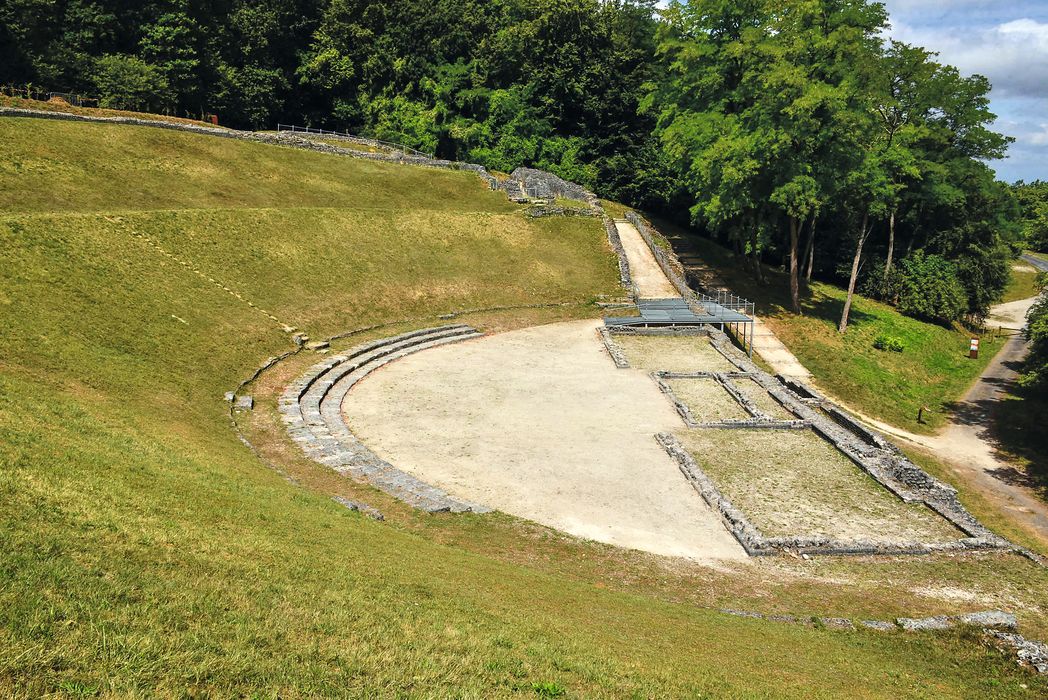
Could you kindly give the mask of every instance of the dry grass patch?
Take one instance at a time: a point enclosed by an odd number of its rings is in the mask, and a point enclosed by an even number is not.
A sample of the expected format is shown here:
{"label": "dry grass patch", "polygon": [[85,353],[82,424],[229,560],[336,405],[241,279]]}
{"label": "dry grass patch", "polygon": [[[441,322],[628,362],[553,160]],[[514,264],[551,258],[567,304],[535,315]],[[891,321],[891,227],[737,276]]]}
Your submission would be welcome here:
{"label": "dry grass patch", "polygon": [[750,418],[749,413],[713,378],[695,378],[693,379],[668,379],[664,380],[681,402],[687,406],[696,422],[711,422]]}
{"label": "dry grass patch", "polygon": [[694,430],[681,432],[678,437],[720,489],[767,537],[822,536],[845,541],[947,541],[957,539],[963,535],[946,521],[922,505],[905,504],[883,488],[832,446],[810,431],[792,430]]}
{"label": "dry grass patch", "polygon": [[346,149],[370,153],[380,153],[387,154],[394,150],[384,146],[352,141],[336,137],[322,137],[301,135],[309,140],[334,146]]}
{"label": "dry grass patch", "polygon": [[616,342],[622,347],[632,367],[649,371],[660,370],[675,372],[729,372],[737,369],[722,356],[711,344],[707,336],[642,336],[622,335],[615,337]]}
{"label": "dry grass patch", "polygon": [[732,381],[743,395],[755,404],[760,411],[773,418],[781,420],[793,420],[797,417],[789,411],[771,396],[765,388],[752,379],[740,378]]}

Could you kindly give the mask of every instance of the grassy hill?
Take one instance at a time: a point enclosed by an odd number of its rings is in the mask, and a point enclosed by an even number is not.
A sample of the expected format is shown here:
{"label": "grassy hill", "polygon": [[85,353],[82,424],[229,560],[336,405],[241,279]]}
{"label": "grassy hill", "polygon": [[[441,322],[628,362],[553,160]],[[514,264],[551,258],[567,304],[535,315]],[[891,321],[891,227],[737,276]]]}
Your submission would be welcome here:
{"label": "grassy hill", "polygon": [[[301,478],[297,486],[257,457],[232,432],[222,396],[268,357],[291,348],[287,325],[319,337],[380,322],[429,325],[448,310],[566,302],[550,312],[492,312],[468,318],[484,327],[597,314],[592,299],[618,293],[616,264],[596,220],[527,218],[470,174],[390,165],[145,128],[0,118],[0,310],[0,695],[79,697],[549,696],[596,697],[982,697],[1043,696],[1047,686],[963,632],[924,636],[845,633],[737,618],[695,605],[695,592],[766,602],[769,590],[752,581],[751,571],[678,573],[651,558],[553,538],[503,516],[404,516],[382,525],[345,510]],[[931,558],[907,574],[882,561],[871,584],[852,562],[820,565],[813,579],[785,572],[780,605],[867,612],[938,611],[942,604],[880,584],[886,578],[913,583],[982,579],[1025,598],[1032,610],[1047,607],[1039,572],[1015,557],[992,555],[955,570]],[[818,580],[865,579],[839,592]],[[612,581],[586,568],[598,562],[617,573]]]}

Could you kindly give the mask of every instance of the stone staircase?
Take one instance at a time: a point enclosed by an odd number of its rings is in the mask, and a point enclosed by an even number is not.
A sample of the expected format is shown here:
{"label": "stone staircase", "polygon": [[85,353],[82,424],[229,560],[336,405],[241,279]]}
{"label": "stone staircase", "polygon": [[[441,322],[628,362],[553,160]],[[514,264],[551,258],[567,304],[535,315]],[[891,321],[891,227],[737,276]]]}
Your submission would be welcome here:
{"label": "stone staircase", "polygon": [[467,325],[456,324],[414,331],[368,343],[331,357],[313,366],[303,375],[288,385],[279,401],[279,410],[292,438],[310,458],[340,473],[366,482],[416,508],[430,512],[489,512],[488,508],[458,499],[398,469],[376,455],[351,433],[341,414],[341,404],[351,388],[375,369],[412,353],[481,336],[480,332]]}

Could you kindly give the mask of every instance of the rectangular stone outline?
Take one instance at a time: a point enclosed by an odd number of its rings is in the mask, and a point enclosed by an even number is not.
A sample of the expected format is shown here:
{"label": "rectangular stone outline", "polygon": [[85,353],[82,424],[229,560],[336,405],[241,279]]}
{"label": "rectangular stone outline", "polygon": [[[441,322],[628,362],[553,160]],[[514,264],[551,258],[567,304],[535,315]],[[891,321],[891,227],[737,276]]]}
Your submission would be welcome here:
{"label": "rectangular stone outline", "polygon": [[[698,372],[690,373],[672,372],[656,370],[648,374],[659,388],[669,399],[689,429],[806,429],[811,426],[807,421],[778,419],[763,413],[730,382],[733,378],[753,378],[750,373],[740,372],[723,373],[719,372]],[[750,414],[750,418],[700,422],[696,420],[689,407],[677,395],[665,379],[706,379],[716,382],[746,412]]]}
{"label": "rectangular stone outline", "polygon": [[[812,407],[816,402],[798,396],[762,370],[736,348],[725,333],[709,326],[643,328],[615,325],[602,327],[600,333],[611,356],[619,355],[618,367],[629,368],[628,361],[613,335],[709,336],[713,347],[739,371],[720,374],[752,378],[788,411],[798,417],[798,422],[786,421],[787,427],[756,421],[752,424],[727,423],[702,426],[687,412],[693,427],[727,428],[784,427],[810,428],[853,462],[882,486],[905,503],[921,503],[948,521],[968,537],[948,542],[870,542],[858,540],[841,541],[828,538],[783,537],[767,538],[726,498],[673,436],[666,433],[656,434],[656,439],[676,461],[685,475],[706,501],[720,513],[728,528],[750,555],[757,556],[787,549],[813,555],[890,554],[927,554],[937,552],[982,549],[1010,549],[1039,562],[1037,555],[994,534],[974,518],[957,500],[956,490],[932,477],[914,465],[887,441],[880,441],[885,447],[871,444]],[[819,400],[816,405],[824,410],[829,401]],[[681,414],[687,425],[689,419]]]}
{"label": "rectangular stone outline", "polygon": [[[926,473],[907,459],[893,446],[889,448],[870,444],[828,417],[822,415],[803,399],[787,389],[738,351],[724,333],[711,329],[711,343],[730,362],[744,372],[753,372],[755,380],[789,411],[810,423],[812,429],[834,446],[891,493],[906,503],[922,503],[945,519],[978,543],[979,548],[1008,548],[1029,556],[1024,548],[1020,548],[993,533],[972,516],[958,500],[956,490]],[[819,405],[824,406],[830,402],[823,400]],[[881,438],[881,444],[891,445]]]}
{"label": "rectangular stone outline", "polygon": [[678,465],[683,474],[707,503],[718,512],[727,527],[749,556],[764,556],[787,550],[810,555],[881,555],[930,554],[940,552],[976,550],[998,548],[998,544],[979,537],[970,537],[944,542],[897,541],[891,542],[874,542],[859,540],[837,540],[827,537],[766,537],[719,489],[674,435],[667,433],[658,433],[654,438]]}

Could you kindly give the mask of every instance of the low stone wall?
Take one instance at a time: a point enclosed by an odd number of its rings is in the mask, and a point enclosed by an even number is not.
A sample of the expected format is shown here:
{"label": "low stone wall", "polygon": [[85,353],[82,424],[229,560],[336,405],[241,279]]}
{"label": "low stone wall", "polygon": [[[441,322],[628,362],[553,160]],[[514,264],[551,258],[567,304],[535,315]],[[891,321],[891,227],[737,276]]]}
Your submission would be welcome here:
{"label": "low stone wall", "polygon": [[617,255],[621,286],[633,295],[633,287],[628,260],[618,232],[613,220],[604,213],[602,208],[600,208],[602,219],[609,242],[613,250]]}
{"label": "low stone wall", "polygon": [[734,616],[797,624],[818,625],[829,629],[852,630],[861,627],[882,632],[899,631],[913,632],[941,630],[956,627],[980,627],[987,631],[991,629],[1000,630],[1005,629],[1010,630],[1018,628],[1018,621],[1014,614],[998,610],[988,610],[948,616],[944,615],[919,618],[898,617],[891,620],[872,620],[831,617],[800,617],[789,615],[769,615],[752,611],[725,608],[719,611]]}
{"label": "low stone wall", "polygon": [[[746,372],[704,372],[688,373],[661,371],[653,371],[650,375],[662,392],[668,397],[678,413],[689,428],[716,429],[781,429],[788,430],[809,428],[811,424],[803,420],[784,420],[775,418],[766,414],[753,402],[739,390],[732,380],[738,378],[753,378],[753,374]],[[750,418],[715,421],[697,421],[688,406],[682,402],[665,379],[704,379],[716,382],[723,390],[751,416]]]}
{"label": "low stone wall", "polygon": [[319,141],[339,141],[378,149],[382,152],[429,157],[428,154],[409,147],[351,134],[333,133],[314,134],[309,132],[293,130],[279,133],[287,133],[310,140]]}
{"label": "low stone wall", "polygon": [[630,367],[628,360],[622,347],[615,342],[610,331],[607,327],[600,327],[598,332],[606,349],[617,368],[626,369]]}
{"label": "low stone wall", "polygon": [[653,327],[613,325],[606,327],[612,335],[621,335],[625,336],[640,335],[681,337],[688,336],[708,336],[713,332],[708,325],[696,326],[667,326]]}
{"label": "low stone wall", "polygon": [[550,216],[598,217],[602,214],[594,209],[589,208],[567,207],[548,205],[534,205],[525,210],[525,215],[534,218],[538,218]]}
{"label": "low stone wall", "polygon": [[834,405],[822,400],[818,405],[839,425],[848,430],[867,443],[880,449],[889,450],[897,454],[902,454],[897,447],[865,426],[846,412]]}
{"label": "low stone wall", "polygon": [[655,436],[656,440],[677,463],[680,470],[701,496],[721,517],[725,525],[749,556],[761,556],[775,553],[775,549],[768,545],[766,538],[730,500],[722,494],[714,483],[699,466],[694,459],[672,434],[660,433]]}
{"label": "low stone wall", "polygon": [[986,629],[985,633],[990,640],[1001,646],[1007,647],[1015,654],[1017,662],[1021,665],[1030,667],[1039,674],[1048,674],[1048,645],[1037,641],[1029,640],[1018,634],[998,630]]}

